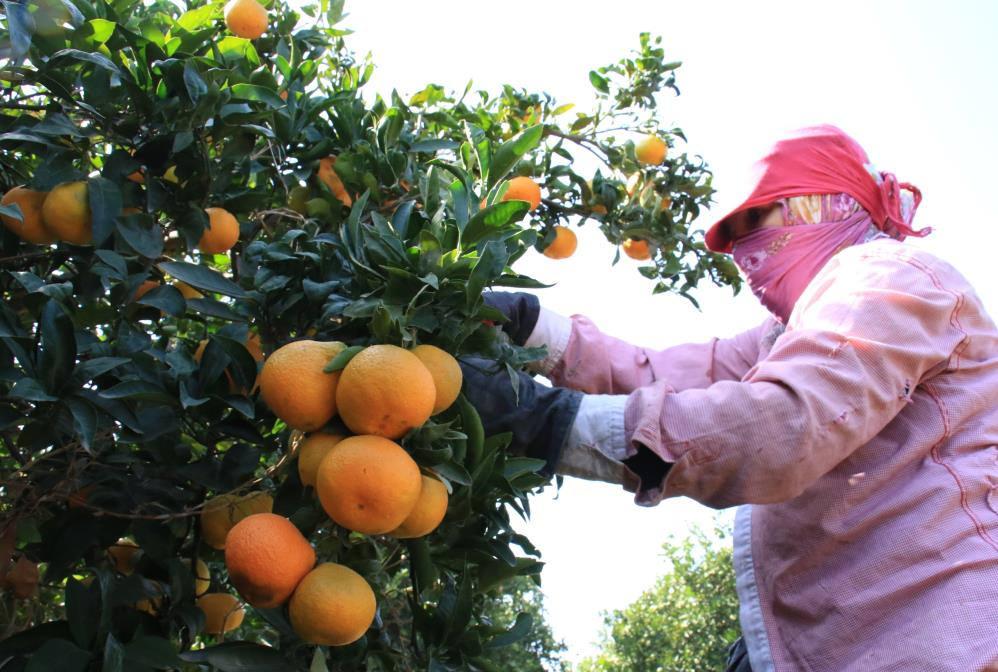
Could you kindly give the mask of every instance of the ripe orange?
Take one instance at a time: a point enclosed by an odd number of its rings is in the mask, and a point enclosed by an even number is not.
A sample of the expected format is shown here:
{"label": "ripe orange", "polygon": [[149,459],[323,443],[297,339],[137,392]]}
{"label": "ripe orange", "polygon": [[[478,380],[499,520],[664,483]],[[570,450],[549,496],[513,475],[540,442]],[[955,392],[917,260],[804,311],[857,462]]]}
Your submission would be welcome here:
{"label": "ripe orange", "polygon": [[543,254],[548,257],[554,259],[564,259],[573,255],[576,250],[578,241],[575,233],[569,228],[562,226],[554,226],[556,235],[554,240],[548,247],[544,249]]}
{"label": "ripe orange", "polygon": [[396,529],[411,513],[418,499],[422,487],[419,467],[409,454],[395,442],[378,436],[362,435],[343,439],[320,463],[316,476],[316,489],[321,504],[332,520],[345,528],[366,534],[383,534]]}
{"label": "ripe orange", "polygon": [[262,348],[262,342],[258,334],[250,332],[247,337],[245,344],[246,347],[255,361],[260,362],[264,361],[264,354]]}
{"label": "ripe orange", "polygon": [[145,294],[154,289],[162,285],[160,282],[153,280],[146,280],[138,286],[132,299],[133,301],[137,301],[142,298]]}
{"label": "ripe orange", "polygon": [[[196,558],[194,571],[195,583],[195,596],[197,597],[205,594],[208,590],[210,586],[211,578],[210,570],[204,561],[200,558]],[[189,568],[189,561],[186,563]]]}
{"label": "ripe orange", "polygon": [[217,549],[225,549],[227,536],[232,528],[240,521],[253,514],[271,512],[273,508],[273,498],[267,493],[260,491],[256,491],[243,496],[225,494],[214,497],[206,501],[200,516],[201,532],[203,541],[210,546]]}
{"label": "ripe orange", "polygon": [[31,561],[26,556],[21,555],[3,579],[11,590],[17,599],[29,599],[36,595],[40,578],[37,564]]}
{"label": "ripe orange", "polygon": [[118,540],[115,544],[108,548],[108,553],[114,566],[115,571],[125,575],[131,575],[134,570],[135,564],[137,560],[136,556],[141,548],[133,541],[127,538],[123,538]]}
{"label": "ripe orange", "polygon": [[180,292],[186,300],[204,298],[203,294],[186,283],[180,281],[176,281],[172,283]]}
{"label": "ripe orange", "polygon": [[597,204],[592,206],[591,211],[593,213],[602,216],[608,214],[608,210],[606,206],[602,204]]}
{"label": "ripe orange", "polygon": [[145,184],[144,169],[139,168],[141,169],[134,171],[125,177],[128,180],[138,184]]}
{"label": "ripe orange", "polygon": [[440,480],[423,474],[421,478],[422,484],[421,491],[413,510],[400,526],[391,532],[391,536],[402,539],[422,537],[436,529],[445,517],[448,504],[448,495],[446,487]]}
{"label": "ripe orange", "polygon": [[276,350],[265,360],[258,378],[258,383],[263,400],[274,413],[292,428],[310,432],[320,429],[336,414],[338,398],[337,391],[342,372],[324,373],[323,368],[346,346],[339,342],[323,342],[311,340],[302,340],[289,343]]}
{"label": "ripe orange", "polygon": [[327,186],[330,191],[344,206],[348,208],[352,206],[352,198],[347,190],[340,177],[334,170],[334,165],[336,161],[336,156],[330,156],[320,160],[317,175],[320,180]]}
{"label": "ripe orange", "polygon": [[232,248],[238,240],[239,234],[239,223],[235,216],[223,208],[217,207],[211,207],[204,210],[209,216],[209,226],[204,231],[197,246],[201,252],[207,254],[218,254],[226,252]]}
{"label": "ripe orange", "polygon": [[641,260],[647,260],[651,258],[651,253],[647,241],[639,239],[634,239],[628,238],[623,242],[622,247],[624,253],[632,259]]}
{"label": "ripe orange", "polygon": [[436,393],[432,414],[436,414],[448,408],[453,404],[460,392],[463,380],[462,371],[456,359],[445,351],[435,346],[423,344],[411,349],[429,371],[432,377]]}
{"label": "ripe orange", "polygon": [[648,135],[641,141],[635,145],[635,156],[639,163],[646,165],[660,165],[664,160],[667,153],[667,145],[662,139],[654,135]]}
{"label": "ripe orange", "polygon": [[321,433],[314,433],[305,438],[299,449],[298,456],[298,469],[302,485],[315,487],[318,468],[322,460],[344,437],[337,435]]}
{"label": "ripe orange", "polygon": [[315,551],[304,536],[287,518],[271,513],[257,513],[243,519],[232,528],[226,541],[225,560],[231,582],[248,603],[259,608],[271,608],[279,606],[287,600],[302,579],[314,566],[316,559]]}
{"label": "ripe orange", "polygon": [[350,430],[358,434],[372,434],[393,439],[400,438],[410,430],[423,424],[432,414],[436,398],[433,376],[419,358],[410,351],[394,345],[373,345],[356,354],[343,370],[336,391],[336,404],[341,418]]}
{"label": "ripe orange", "polygon": [[518,176],[509,180],[507,189],[501,200],[503,201],[516,200],[522,200],[530,202],[530,210],[536,209],[539,205],[541,201],[541,188],[535,181],[528,177],[522,176]]}
{"label": "ripe orange", "polygon": [[4,225],[23,240],[35,244],[48,244],[56,241],[56,236],[45,227],[42,218],[42,209],[47,193],[29,189],[23,186],[18,186],[7,191],[0,200],[0,204],[6,205],[17,204],[20,208],[22,216],[21,221],[5,215],[0,216]]}
{"label": "ripe orange", "polygon": [[224,17],[227,28],[236,36],[252,40],[258,38],[266,31],[268,23],[268,17],[266,9],[256,0],[231,0],[224,7]]}
{"label": "ripe orange", "polygon": [[208,593],[197,599],[196,606],[205,613],[205,623],[204,632],[208,634],[217,635],[226,633],[239,627],[244,619],[245,611],[236,597],[227,593]]}
{"label": "ripe orange", "polygon": [[376,599],[373,591],[365,579],[351,568],[335,563],[322,563],[306,575],[293,594],[289,606],[289,614],[292,626],[301,639],[311,644],[331,646],[343,646],[361,638],[373,622],[376,611]]}
{"label": "ripe orange", "polygon": [[92,243],[92,227],[91,214],[88,199],[88,188],[85,180],[60,184],[51,190],[44,200],[42,207],[42,217],[45,227],[60,240],[79,245],[87,245]]}

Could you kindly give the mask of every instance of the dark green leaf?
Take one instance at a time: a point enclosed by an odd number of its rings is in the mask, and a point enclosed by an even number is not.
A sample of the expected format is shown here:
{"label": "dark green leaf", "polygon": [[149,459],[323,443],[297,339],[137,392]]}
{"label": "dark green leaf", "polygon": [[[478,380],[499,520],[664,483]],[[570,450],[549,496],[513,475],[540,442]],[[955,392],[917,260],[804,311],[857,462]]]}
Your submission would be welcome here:
{"label": "dark green leaf", "polygon": [[504,201],[485,208],[476,213],[470,220],[461,237],[462,244],[465,248],[469,248],[483,238],[495,231],[501,230],[509,224],[520,220],[529,210],[530,204],[524,201],[516,200]]}
{"label": "dark green leaf", "polygon": [[75,366],[76,344],[74,329],[72,321],[60,304],[54,300],[49,300],[43,309],[40,321],[41,339],[41,352],[39,356],[38,374],[47,390],[55,395],[66,382]]}
{"label": "dark green leaf", "polygon": [[499,241],[491,241],[486,243],[480,257],[474,265],[470,274],[466,288],[466,296],[467,304],[470,308],[481,295],[484,287],[500,276],[507,263],[509,255],[504,244]]}
{"label": "dark green leaf", "polygon": [[276,650],[270,647],[248,642],[229,642],[195,651],[184,652],[179,656],[183,661],[193,663],[209,663],[223,672],[295,672],[296,668]]}
{"label": "dark green leaf", "polygon": [[56,401],[57,397],[52,396],[46,392],[44,388],[36,379],[24,377],[17,380],[9,394],[12,398],[18,398],[33,402]]}
{"label": "dark green leaf", "polygon": [[93,240],[95,245],[100,245],[113,233],[115,225],[115,219],[121,211],[122,203],[121,192],[115,183],[103,177],[89,178],[87,184],[89,205],[91,212],[93,231]]}
{"label": "dark green leaf", "polygon": [[596,71],[590,71],[589,75],[589,79],[594,88],[598,91],[605,94],[609,94],[609,84],[608,80]]}
{"label": "dark green leaf", "polygon": [[122,74],[118,67],[109,59],[101,54],[92,52],[86,52],[75,49],[65,49],[55,53],[51,56],[52,61],[65,57],[93,64],[108,71],[121,76]]}
{"label": "dark green leaf", "polygon": [[435,153],[442,150],[453,150],[460,146],[460,142],[454,140],[444,139],[431,139],[427,140],[422,140],[410,145],[409,152],[414,153]]}
{"label": "dark green leaf", "polygon": [[149,291],[136,301],[137,304],[154,307],[168,314],[178,317],[184,314],[187,305],[182,295],[178,289],[171,285],[167,284],[155,288]]}
{"label": "dark green leaf", "polygon": [[164,242],[163,230],[158,223],[150,222],[148,217],[144,215],[130,215],[119,218],[117,230],[127,245],[140,255],[149,259],[156,259],[162,255]]}
{"label": "dark green leaf", "polygon": [[341,370],[347,365],[352,358],[365,348],[365,346],[352,346],[346,348],[335,356],[324,368],[324,372],[329,373]]}
{"label": "dark green leaf", "polygon": [[67,640],[61,639],[54,639],[45,643],[36,651],[32,655],[24,672],[82,672],[87,668],[91,655],[90,651],[83,650]]}
{"label": "dark green leaf", "polygon": [[250,84],[241,83],[231,86],[231,92],[234,99],[255,101],[262,102],[274,109],[280,108],[285,106],[285,102],[273,91],[264,87]]}
{"label": "dark green leaf", "polygon": [[510,140],[504,143],[496,150],[490,167],[489,178],[489,187],[493,186],[506,176],[514,166],[524,155],[537,147],[543,137],[544,131],[544,125],[535,125],[524,130]]}
{"label": "dark green leaf", "polygon": [[183,77],[186,89],[192,102],[197,103],[204,94],[208,93],[208,87],[200,75],[193,61],[187,61],[184,66],[184,73]]}
{"label": "dark green leaf", "polygon": [[125,645],[125,662],[137,665],[142,665],[158,669],[170,667],[179,667],[182,663],[172,642],[164,638],[149,636],[140,636]]}
{"label": "dark green leaf", "polygon": [[236,322],[245,322],[247,318],[231,309],[227,304],[213,299],[205,298],[199,299],[191,299],[187,300],[187,304],[192,310],[212,317],[216,317],[224,320]]}
{"label": "dark green leaf", "polygon": [[223,294],[235,298],[247,298],[246,292],[235,283],[208,267],[184,262],[161,262],[158,266],[162,271],[198,289]]}
{"label": "dark green leaf", "polygon": [[33,23],[28,12],[28,5],[24,3],[4,1],[3,5],[5,9],[12,50],[11,54],[15,63],[28,53],[30,46],[33,29]]}
{"label": "dark green leaf", "polygon": [[533,626],[533,619],[528,613],[519,613],[512,627],[506,632],[494,638],[486,644],[486,648],[499,648],[511,645],[519,641],[528,636]]}

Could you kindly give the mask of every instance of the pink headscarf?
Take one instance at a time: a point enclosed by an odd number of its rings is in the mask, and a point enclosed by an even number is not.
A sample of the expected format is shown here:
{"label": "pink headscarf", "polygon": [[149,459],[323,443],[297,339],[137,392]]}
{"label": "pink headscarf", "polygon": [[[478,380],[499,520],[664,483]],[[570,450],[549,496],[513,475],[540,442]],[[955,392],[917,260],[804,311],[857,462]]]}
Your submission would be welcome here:
{"label": "pink headscarf", "polygon": [[727,218],[751,208],[779,203],[782,208],[783,226],[755,230],[738,240],[733,249],[734,260],[746,275],[752,292],[785,325],[799,296],[830,258],[846,247],[880,237],[889,236],[900,240],[908,235],[925,236],[931,229],[915,231],[910,225],[921,199],[920,191],[908,183],[898,183],[893,174],[876,171],[859,145],[839,129],[826,125],[807,128],[782,141],[757,165],[758,179],[752,193],[740,206],[716,223],[707,233],[708,247],[716,251],[733,251],[723,223]]}
{"label": "pink headscarf", "polygon": [[[888,236],[874,225],[868,213],[860,207],[856,200],[845,194],[828,194],[784,199],[778,202],[782,208],[783,226],[757,229],[737,240],[733,246],[734,260],[748,278],[749,286],[765,307],[785,325],[797,300],[809,283],[833,255],[849,246]],[[908,223],[917,206],[912,198],[910,208],[905,208]]]}

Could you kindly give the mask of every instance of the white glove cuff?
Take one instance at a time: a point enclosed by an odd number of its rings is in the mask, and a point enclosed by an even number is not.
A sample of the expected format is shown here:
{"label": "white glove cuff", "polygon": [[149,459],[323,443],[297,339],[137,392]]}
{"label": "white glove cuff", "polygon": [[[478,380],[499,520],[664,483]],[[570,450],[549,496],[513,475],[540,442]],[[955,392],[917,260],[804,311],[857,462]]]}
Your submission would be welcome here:
{"label": "white glove cuff", "polygon": [[531,369],[546,376],[561,360],[567,347],[572,332],[572,323],[571,319],[541,307],[536,325],[524,345],[528,347],[538,347],[546,344],[548,354],[543,360],[530,364]]}

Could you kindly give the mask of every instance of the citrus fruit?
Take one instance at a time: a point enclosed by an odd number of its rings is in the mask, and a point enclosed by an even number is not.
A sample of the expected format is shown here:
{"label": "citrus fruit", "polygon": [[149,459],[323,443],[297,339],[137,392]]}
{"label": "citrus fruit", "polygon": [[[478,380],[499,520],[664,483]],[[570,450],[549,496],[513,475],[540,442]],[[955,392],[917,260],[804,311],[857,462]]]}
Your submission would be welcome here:
{"label": "citrus fruit", "polygon": [[349,644],[361,638],[373,622],[376,610],[376,599],[373,591],[365,579],[351,568],[335,563],[322,563],[306,575],[290,599],[289,612],[292,627],[302,640],[314,645],[339,646]]}
{"label": "citrus fruit", "polygon": [[150,291],[162,285],[161,283],[153,280],[145,280],[136,289],[132,298],[132,301],[137,301]]}
{"label": "citrus fruit", "polygon": [[422,487],[419,467],[409,454],[395,442],[378,436],[364,435],[345,438],[321,460],[316,476],[316,489],[321,504],[332,520],[347,529],[366,534],[382,534],[397,529],[412,511]]}
{"label": "citrus fruit", "polygon": [[448,502],[448,495],[446,487],[440,480],[423,474],[421,478],[422,485],[419,497],[412,511],[399,527],[390,533],[393,537],[405,539],[425,536],[437,528],[444,518],[447,510]]}
{"label": "citrus fruit", "polygon": [[250,515],[260,513],[270,513],[273,508],[273,499],[269,494],[261,491],[256,491],[243,496],[225,494],[214,497],[206,501],[200,516],[201,532],[203,541],[210,546],[217,549],[224,549],[226,544],[226,538],[232,528],[240,521]]}
{"label": "citrus fruit", "polygon": [[502,197],[501,201],[518,200],[529,201],[531,210],[537,209],[541,201],[541,188],[535,181],[528,177],[522,176],[511,178],[508,182],[507,190]]}
{"label": "citrus fruit", "polygon": [[48,244],[56,241],[56,236],[45,227],[42,217],[42,208],[47,196],[46,192],[35,191],[19,185],[7,191],[0,200],[1,205],[19,205],[22,217],[21,221],[3,214],[0,219],[7,228],[23,240],[35,244]]}
{"label": "citrus fruit", "polygon": [[[210,571],[206,563],[198,557],[195,562],[194,576],[195,578],[195,597],[200,596],[206,593],[210,587],[211,577]],[[189,566],[189,560],[186,564]]]}
{"label": "citrus fruit", "polygon": [[554,226],[555,238],[548,247],[544,249],[543,254],[548,257],[554,259],[564,259],[573,255],[577,247],[577,235],[570,229],[563,226]]}
{"label": "citrus fruit", "polygon": [[217,635],[226,633],[239,627],[244,619],[245,611],[236,597],[227,593],[208,593],[197,599],[196,606],[204,612],[205,616],[204,632],[208,634]]}
{"label": "citrus fruit", "polygon": [[131,575],[134,570],[135,564],[137,560],[136,556],[140,549],[138,545],[133,541],[127,538],[123,538],[118,540],[115,544],[108,548],[108,553],[114,566],[115,571],[125,575]]}
{"label": "citrus fruit", "polygon": [[219,207],[210,207],[205,210],[209,217],[209,225],[204,231],[198,243],[198,249],[204,254],[218,254],[226,252],[232,248],[238,240],[239,234],[239,222],[229,211]]}
{"label": "citrus fruit", "polygon": [[594,214],[602,216],[608,214],[608,210],[606,206],[602,204],[597,204],[592,206],[591,211]]}
{"label": "citrus fruit", "polygon": [[60,184],[53,188],[46,197],[42,206],[42,217],[45,227],[60,240],[79,245],[86,245],[92,243],[92,229],[91,214],[88,199],[88,188],[85,180]]}
{"label": "citrus fruit", "polygon": [[419,345],[411,350],[415,354],[429,371],[433,380],[436,394],[432,414],[436,414],[450,407],[456,399],[461,389],[463,378],[462,371],[456,359],[444,350],[432,345]]}
{"label": "citrus fruit", "polygon": [[227,28],[236,36],[248,39],[257,39],[267,30],[268,18],[266,10],[257,0],[231,0],[224,6],[224,17]]}
{"label": "citrus fruit", "polygon": [[344,437],[337,435],[321,433],[309,434],[302,443],[298,453],[298,470],[302,484],[308,486],[315,486],[318,467],[322,460],[336,444],[340,442]]}
{"label": "citrus fruit", "polygon": [[340,177],[335,171],[333,166],[335,165],[336,157],[330,156],[320,160],[317,172],[318,178],[327,186],[330,191],[344,206],[348,208],[352,206],[352,198],[347,190]]}
{"label": "citrus fruit", "polygon": [[623,242],[622,247],[625,254],[632,259],[641,260],[647,260],[651,258],[651,254],[648,243],[644,240],[628,238]]}
{"label": "citrus fruit", "polygon": [[303,215],[307,214],[307,203],[309,199],[309,189],[298,184],[289,191],[288,207],[299,214]]}
{"label": "citrus fruit", "polygon": [[128,180],[138,184],[144,184],[145,182],[144,172],[143,168],[138,170],[134,171],[126,176]]}
{"label": "citrus fruit", "polygon": [[288,599],[301,580],[314,566],[316,558],[314,550],[304,536],[287,518],[271,513],[258,513],[246,517],[234,526],[227,537],[225,551],[225,560],[231,582],[248,603],[259,608],[271,608],[279,606]]}
{"label": "citrus fruit", "polygon": [[336,391],[336,404],[340,417],[351,431],[358,434],[372,434],[393,439],[399,438],[411,429],[421,426],[432,414],[436,398],[436,392],[432,375],[418,357],[410,351],[394,345],[373,345],[356,354],[342,371]]}
{"label": "citrus fruit", "polygon": [[667,145],[662,139],[654,135],[649,135],[635,145],[635,156],[639,163],[646,165],[660,165],[664,160],[667,153]]}
{"label": "citrus fruit", "polygon": [[5,582],[17,599],[28,599],[36,595],[39,582],[39,570],[37,565],[22,554],[5,576]]}
{"label": "citrus fruit", "polygon": [[324,373],[323,368],[346,346],[339,342],[323,342],[311,340],[301,340],[289,343],[274,351],[264,362],[258,381],[262,398],[270,409],[291,428],[303,431],[315,431],[325,425],[337,412],[337,391],[342,372]]}

